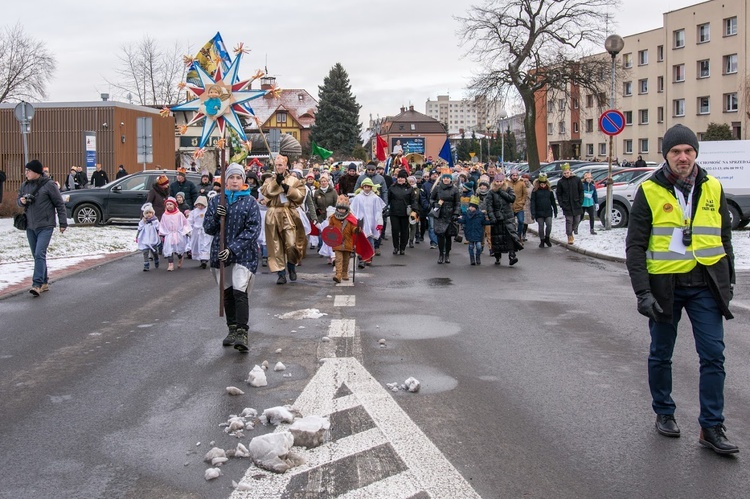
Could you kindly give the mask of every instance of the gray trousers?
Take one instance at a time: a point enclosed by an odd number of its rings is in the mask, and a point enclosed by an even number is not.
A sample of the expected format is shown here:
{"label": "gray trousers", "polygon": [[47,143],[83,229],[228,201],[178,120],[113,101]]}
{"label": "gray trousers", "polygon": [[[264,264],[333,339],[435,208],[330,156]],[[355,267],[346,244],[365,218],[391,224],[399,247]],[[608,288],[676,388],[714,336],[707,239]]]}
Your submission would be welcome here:
{"label": "gray trousers", "polygon": [[573,235],[574,228],[576,231],[581,219],[581,215],[565,215],[566,225],[566,235],[569,236]]}
{"label": "gray trousers", "polygon": [[552,217],[537,217],[536,220],[538,224],[538,232],[540,239],[550,238],[551,233],[551,229]]}

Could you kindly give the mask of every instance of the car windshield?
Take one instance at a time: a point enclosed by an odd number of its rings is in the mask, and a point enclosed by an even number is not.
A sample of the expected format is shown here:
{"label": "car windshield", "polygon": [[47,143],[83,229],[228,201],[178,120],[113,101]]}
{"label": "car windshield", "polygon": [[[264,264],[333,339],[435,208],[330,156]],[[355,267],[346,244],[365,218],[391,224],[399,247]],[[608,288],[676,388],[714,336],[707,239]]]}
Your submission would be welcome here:
{"label": "car windshield", "polygon": [[642,170],[628,170],[614,174],[612,178],[614,183],[628,183],[635,179],[640,177],[646,173],[651,173],[650,169],[646,171]]}
{"label": "car windshield", "polygon": [[142,175],[138,175],[133,177],[125,179],[122,183],[118,184],[121,189],[128,191],[133,191],[146,190],[148,176]]}

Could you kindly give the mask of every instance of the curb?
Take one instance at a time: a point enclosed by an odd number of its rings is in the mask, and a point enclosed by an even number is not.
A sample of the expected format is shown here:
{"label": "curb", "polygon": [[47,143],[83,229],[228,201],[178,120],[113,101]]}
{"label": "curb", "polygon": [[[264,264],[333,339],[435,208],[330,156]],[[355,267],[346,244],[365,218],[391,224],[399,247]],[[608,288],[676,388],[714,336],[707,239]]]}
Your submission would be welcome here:
{"label": "curb", "polygon": [[[587,256],[593,257],[599,259],[619,263],[625,263],[626,259],[625,258],[602,254],[594,251],[586,250],[577,246],[574,244],[572,245],[563,240],[559,240],[553,237],[549,238],[557,244],[566,248],[571,251]],[[534,230],[530,227],[526,230],[538,236],[538,231]]]}
{"label": "curb", "polygon": [[[50,272],[49,280],[50,284],[62,279],[127,257],[138,253],[136,252],[120,252],[106,255],[105,258],[88,261],[84,261],[57,271]],[[0,291],[0,301],[23,293],[27,293],[30,285],[28,282],[24,281],[20,283],[14,284]]]}

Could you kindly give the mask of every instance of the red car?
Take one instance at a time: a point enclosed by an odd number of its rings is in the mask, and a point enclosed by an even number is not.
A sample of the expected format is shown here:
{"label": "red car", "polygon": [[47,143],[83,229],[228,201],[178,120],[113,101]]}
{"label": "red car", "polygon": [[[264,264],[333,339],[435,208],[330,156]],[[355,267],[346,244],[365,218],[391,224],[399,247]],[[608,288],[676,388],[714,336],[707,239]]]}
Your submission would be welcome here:
{"label": "red car", "polygon": [[[642,167],[640,168],[628,168],[623,170],[619,170],[618,172],[613,174],[612,178],[613,186],[626,184],[646,172],[654,172],[658,167]],[[606,178],[595,182],[596,189],[606,187]]]}

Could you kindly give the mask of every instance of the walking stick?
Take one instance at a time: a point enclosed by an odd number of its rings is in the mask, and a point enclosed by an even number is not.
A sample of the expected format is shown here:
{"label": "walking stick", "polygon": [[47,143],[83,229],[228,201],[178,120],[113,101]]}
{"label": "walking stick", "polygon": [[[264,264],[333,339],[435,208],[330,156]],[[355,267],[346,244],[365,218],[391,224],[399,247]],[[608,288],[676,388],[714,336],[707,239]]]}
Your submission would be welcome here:
{"label": "walking stick", "polygon": [[[220,169],[221,183],[220,198],[219,205],[226,207],[226,199],[225,188],[226,184],[225,165],[225,148],[221,147],[220,164]],[[224,262],[219,258],[219,281],[220,295],[219,304],[220,308],[219,313],[219,317],[224,317]],[[220,232],[219,253],[225,249],[225,238],[226,226],[225,222],[226,216],[220,218]]]}

